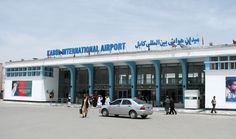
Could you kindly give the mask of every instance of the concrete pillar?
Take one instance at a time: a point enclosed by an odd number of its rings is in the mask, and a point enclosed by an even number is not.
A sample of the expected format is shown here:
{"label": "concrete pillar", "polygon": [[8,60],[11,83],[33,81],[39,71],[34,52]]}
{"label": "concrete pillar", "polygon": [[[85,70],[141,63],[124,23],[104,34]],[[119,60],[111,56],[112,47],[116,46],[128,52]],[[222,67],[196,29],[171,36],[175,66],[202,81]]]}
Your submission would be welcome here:
{"label": "concrete pillar", "polygon": [[161,86],[160,87],[161,83],[160,85],[161,81],[161,75],[160,71],[161,73],[160,66],[160,61],[158,60],[153,60],[152,62],[155,68],[155,81],[156,95],[156,104],[157,106],[161,106],[160,100]]}
{"label": "concrete pillar", "polygon": [[137,91],[136,93],[137,83],[136,68],[136,63],[134,62],[126,62],[128,65],[131,71],[131,96],[132,98],[137,97]]}
{"label": "concrete pillar", "polygon": [[89,81],[89,87],[88,85],[89,91],[89,96],[92,96],[93,92],[93,88],[94,86],[93,82],[94,78],[94,69],[92,64],[84,64],[86,65],[82,65],[84,66],[88,69]]}
{"label": "concrete pillar", "polygon": [[65,65],[66,68],[69,69],[70,73],[70,89],[71,103],[75,103],[75,97],[76,99],[75,94],[75,72],[76,74],[75,70],[75,66],[73,65]]}
{"label": "concrete pillar", "polygon": [[104,65],[108,68],[109,78],[109,97],[111,101],[113,101],[114,89],[114,67],[113,63],[105,63]]}
{"label": "concrete pillar", "polygon": [[188,76],[187,69],[187,59],[179,59],[180,63],[182,67],[182,86],[183,94],[182,101],[184,104],[185,95],[185,91],[187,88],[187,74]]}

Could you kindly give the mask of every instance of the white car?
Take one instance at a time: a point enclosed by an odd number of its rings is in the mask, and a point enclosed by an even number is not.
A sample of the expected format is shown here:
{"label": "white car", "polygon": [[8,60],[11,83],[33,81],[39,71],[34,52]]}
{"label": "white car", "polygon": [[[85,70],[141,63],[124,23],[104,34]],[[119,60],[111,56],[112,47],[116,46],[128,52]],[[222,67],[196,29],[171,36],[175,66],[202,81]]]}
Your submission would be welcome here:
{"label": "white car", "polygon": [[103,105],[99,110],[99,111],[102,115],[103,116],[107,116],[112,115],[117,116],[121,115],[125,116],[129,116],[132,118],[137,118],[137,116],[141,116],[141,118],[145,118],[153,113],[153,108],[151,104],[147,104],[147,103],[141,100],[134,98],[119,98],[121,99],[117,99],[111,102],[110,101],[110,105]]}

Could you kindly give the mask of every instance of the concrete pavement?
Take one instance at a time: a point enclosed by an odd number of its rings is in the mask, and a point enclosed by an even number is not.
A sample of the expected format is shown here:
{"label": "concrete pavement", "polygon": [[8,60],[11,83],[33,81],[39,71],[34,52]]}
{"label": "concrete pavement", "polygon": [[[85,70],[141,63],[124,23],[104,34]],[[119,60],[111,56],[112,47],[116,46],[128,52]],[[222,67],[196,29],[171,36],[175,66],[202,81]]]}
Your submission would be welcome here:
{"label": "concrete pavement", "polygon": [[46,139],[63,139],[67,138],[72,139],[78,139],[82,138],[89,139],[122,139],[126,138],[135,139],[141,139],[146,138],[151,139],[157,138],[174,139],[179,138],[200,139],[207,139],[211,138],[218,139],[234,139],[236,135],[234,135],[236,124],[236,116],[227,116],[219,115],[215,116],[202,114],[193,114],[191,113],[187,114],[179,112],[177,115],[165,115],[164,110],[155,111],[154,114],[145,119],[132,119],[125,117],[102,117],[98,112],[98,108],[90,108],[89,111],[88,118],[81,118],[79,114],[78,105],[73,105],[73,107],[68,107],[65,105],[49,106],[49,104],[32,104],[30,105],[26,104],[0,103],[0,138],[3,139]]}

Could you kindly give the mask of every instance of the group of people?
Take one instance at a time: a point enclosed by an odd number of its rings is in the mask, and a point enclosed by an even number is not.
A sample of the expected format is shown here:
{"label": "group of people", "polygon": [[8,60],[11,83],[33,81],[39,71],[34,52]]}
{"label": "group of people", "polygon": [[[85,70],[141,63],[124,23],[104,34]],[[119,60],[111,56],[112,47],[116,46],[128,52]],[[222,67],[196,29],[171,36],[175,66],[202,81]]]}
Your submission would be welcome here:
{"label": "group of people", "polygon": [[[101,107],[103,105],[109,105],[110,101],[109,97],[107,96],[104,97],[104,98],[100,95],[96,96],[98,97],[94,96],[93,96],[91,101],[92,101],[93,108],[94,107]],[[173,98],[169,98],[169,96],[166,96],[164,103],[165,111],[166,111],[166,115],[171,114],[177,114],[176,109],[175,111],[175,106]],[[90,104],[90,99],[88,95],[86,94],[85,93],[82,100],[82,104],[80,109],[80,113],[82,118],[87,117],[88,111],[88,109],[91,103]],[[216,104],[216,100],[214,95],[212,101],[211,99],[212,106],[211,113],[215,112],[216,114],[216,108],[215,110]],[[96,105],[95,103],[96,101]]]}
{"label": "group of people", "polygon": [[174,101],[171,97],[170,99],[169,96],[166,96],[166,98],[164,102],[165,112],[166,110],[166,115],[171,114],[177,114],[176,109],[175,111],[175,106]]}
{"label": "group of people", "polygon": [[[166,98],[164,102],[165,112],[166,110],[166,115],[171,114],[177,114],[176,109],[175,111],[175,107],[174,100],[173,99],[168,97],[167,95]],[[211,101],[212,106],[211,113],[217,113],[216,110],[216,98],[214,95]]]}
{"label": "group of people", "polygon": [[81,117],[83,118],[87,117],[88,109],[91,103],[92,103],[92,106],[95,107],[101,107],[103,105],[109,105],[110,103],[110,98],[107,96],[106,95],[104,99],[101,95],[95,96],[97,95],[95,95],[90,98],[89,97],[87,94],[84,94],[82,101],[82,104],[80,110]]}

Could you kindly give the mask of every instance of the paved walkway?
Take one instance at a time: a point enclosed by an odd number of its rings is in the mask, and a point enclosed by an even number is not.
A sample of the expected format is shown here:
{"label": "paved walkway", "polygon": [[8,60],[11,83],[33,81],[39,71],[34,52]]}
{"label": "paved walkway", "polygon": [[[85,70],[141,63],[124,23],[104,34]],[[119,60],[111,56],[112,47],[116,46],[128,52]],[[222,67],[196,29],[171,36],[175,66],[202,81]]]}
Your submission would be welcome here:
{"label": "paved walkway", "polygon": [[[213,113],[213,114],[211,112],[211,110],[197,109],[188,109],[178,108],[176,109],[177,113],[196,114],[212,115],[216,115],[236,116],[236,111],[232,110],[217,110],[216,109],[217,113]],[[164,108],[154,108],[154,111],[163,111],[164,113]]]}
{"label": "paved walkway", "polygon": [[[176,108],[177,113],[195,114],[214,115],[218,115],[232,116],[236,116],[236,110],[217,110],[217,113],[216,114],[214,113],[212,114],[210,110],[200,109],[188,109],[180,108]],[[24,102],[20,102],[4,101],[0,100],[0,103],[18,104],[33,105],[40,105],[56,107],[67,107],[67,104],[65,103],[51,103],[53,104],[47,103],[38,103]],[[154,107],[154,112],[165,112],[163,107]],[[74,104],[69,107],[75,108],[79,108],[81,106],[77,104]]]}

